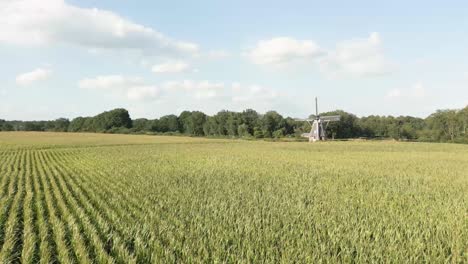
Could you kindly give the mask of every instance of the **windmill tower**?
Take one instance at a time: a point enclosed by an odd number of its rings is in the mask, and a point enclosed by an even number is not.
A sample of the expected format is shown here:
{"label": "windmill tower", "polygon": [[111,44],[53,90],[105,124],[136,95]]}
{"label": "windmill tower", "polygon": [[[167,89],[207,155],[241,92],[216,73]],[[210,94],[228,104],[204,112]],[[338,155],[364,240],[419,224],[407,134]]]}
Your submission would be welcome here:
{"label": "windmill tower", "polygon": [[[304,137],[309,138],[309,142],[313,142],[326,140],[326,136],[325,129],[328,126],[329,122],[335,122],[340,120],[340,116],[339,115],[333,116],[320,116],[318,112],[318,106],[317,97],[315,98],[316,114],[314,118],[304,119],[296,119],[296,121],[304,121],[308,122],[311,126],[311,130],[309,133],[305,133],[300,136]],[[324,125],[325,123],[325,127],[324,129]]]}

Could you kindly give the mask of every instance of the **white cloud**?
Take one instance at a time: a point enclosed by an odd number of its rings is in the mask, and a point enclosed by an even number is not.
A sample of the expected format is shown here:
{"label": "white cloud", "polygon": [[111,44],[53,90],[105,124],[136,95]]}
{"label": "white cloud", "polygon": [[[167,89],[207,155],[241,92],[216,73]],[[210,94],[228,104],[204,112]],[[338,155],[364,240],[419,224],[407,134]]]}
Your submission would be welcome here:
{"label": "white cloud", "polygon": [[279,94],[275,91],[258,85],[253,85],[243,86],[238,83],[233,83],[231,87],[233,95],[231,100],[234,102],[253,102],[257,100],[260,101],[270,100],[274,100],[278,98]]}
{"label": "white cloud", "polygon": [[29,85],[35,82],[40,81],[47,80],[52,74],[52,70],[48,69],[40,68],[38,68],[30,72],[19,74],[16,78],[16,84],[24,86]]}
{"label": "white cloud", "polygon": [[408,89],[396,89],[390,90],[387,94],[387,98],[422,98],[426,96],[427,94],[426,90],[422,82],[418,81],[420,82],[417,82]]}
{"label": "white cloud", "polygon": [[148,100],[152,100],[156,99],[160,97],[161,93],[160,89],[157,88],[159,87],[153,86],[135,86],[137,87],[132,87],[128,89],[127,94],[127,98],[131,100],[141,101]]}
{"label": "white cloud", "polygon": [[179,81],[168,81],[155,84],[149,84],[139,77],[127,77],[119,75],[110,75],[106,76],[98,76],[94,78],[89,78],[79,81],[78,86],[84,89],[94,89],[113,94],[131,101],[152,101],[156,100],[160,103],[174,106],[180,104],[186,108],[197,107],[201,104],[196,101],[205,101],[204,107],[215,110],[226,109],[235,109],[240,110],[246,108],[256,108],[267,109],[279,102],[283,102],[281,95],[277,92],[271,89],[257,85],[242,85],[238,83],[227,85],[222,82],[204,80],[204,81],[187,80]]}
{"label": "white cloud", "polygon": [[146,54],[156,55],[179,54],[197,54],[198,46],[192,43],[175,40],[151,28],[133,22],[110,11],[77,7],[69,4],[62,0],[11,0],[0,2],[0,43],[29,46],[34,45],[64,43],[82,46],[90,50],[109,49],[121,49],[136,50]]}
{"label": "white cloud", "polygon": [[382,49],[382,42],[379,34],[374,31],[368,38],[362,39],[355,39],[341,42],[337,46],[335,50],[330,52],[326,58],[321,61],[321,70],[332,77],[338,77],[343,75],[358,76],[379,75],[387,73],[391,71],[391,65],[384,56]]}
{"label": "white cloud", "polygon": [[323,53],[317,44],[310,40],[299,40],[287,37],[278,37],[268,40],[263,40],[258,42],[256,47],[248,52],[248,56],[253,63],[265,65],[272,64],[274,65],[286,63],[300,59],[317,57],[323,54]]}
{"label": "white cloud", "polygon": [[256,47],[249,51],[247,55],[253,63],[264,65],[281,65],[300,60],[306,62],[319,62],[320,69],[322,73],[329,77],[340,77],[347,76],[356,77],[379,75],[391,72],[393,70],[393,66],[384,55],[382,41],[379,34],[375,32],[370,34],[367,38],[360,38],[343,41],[337,44],[334,49],[326,50],[321,48],[314,42],[310,40],[299,40],[287,37],[279,37],[268,40],[259,41]]}
{"label": "white cloud", "polygon": [[127,99],[140,101],[147,100],[154,100],[159,98],[161,94],[160,90],[158,87],[146,84],[142,78],[138,77],[127,77],[120,75],[108,75],[104,76],[99,76],[92,78],[87,78],[79,81],[78,84],[79,88],[83,89],[102,90],[117,94],[126,97]]}
{"label": "white cloud", "polygon": [[107,75],[105,76],[99,76],[92,78],[87,78],[79,81],[78,86],[83,89],[128,89],[132,87],[144,85],[144,80],[139,77],[126,77],[119,75]]}
{"label": "white cloud", "polygon": [[185,80],[183,81],[172,81],[164,83],[161,87],[166,91],[179,91],[181,90],[187,92],[197,99],[211,99],[222,96],[224,92],[225,86],[223,82],[197,81]]}
{"label": "white cloud", "polygon": [[225,86],[222,82],[199,81],[186,80],[182,81],[169,81],[156,85],[149,85],[141,77],[127,77],[120,75],[108,75],[106,76],[99,76],[92,78],[87,78],[79,81],[78,86],[83,89],[90,89],[106,91],[117,94],[131,100],[138,100],[138,101],[159,99],[164,95],[174,96],[176,98],[175,94],[181,92],[183,96],[188,95],[194,99],[213,99],[223,95]]}
{"label": "white cloud", "polygon": [[181,61],[169,61],[161,64],[155,65],[152,68],[152,72],[157,73],[178,73],[185,72],[189,70],[190,70],[190,66],[188,63]]}

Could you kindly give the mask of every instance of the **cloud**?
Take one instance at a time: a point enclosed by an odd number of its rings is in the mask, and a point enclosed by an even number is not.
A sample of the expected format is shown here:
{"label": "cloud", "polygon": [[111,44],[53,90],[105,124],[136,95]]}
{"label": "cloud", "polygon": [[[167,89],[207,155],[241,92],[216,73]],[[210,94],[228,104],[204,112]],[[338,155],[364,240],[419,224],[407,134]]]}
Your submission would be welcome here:
{"label": "cloud", "polygon": [[268,40],[263,40],[258,42],[255,48],[249,51],[247,55],[253,63],[264,65],[273,65],[282,64],[306,58],[313,58],[322,55],[322,51],[316,43],[310,40],[299,40],[288,37],[279,37]]}
{"label": "cloud", "polygon": [[161,91],[155,86],[137,86],[133,87],[130,87],[127,91],[127,98],[131,100],[142,101],[149,100],[153,100],[159,98],[161,95]]}
{"label": "cloud", "polygon": [[281,101],[281,97],[279,93],[271,89],[257,85],[243,85],[236,83],[227,86],[224,82],[210,81],[206,80],[200,81],[191,80],[175,81],[168,81],[157,84],[149,84],[139,77],[128,77],[120,75],[109,75],[83,79],[78,82],[78,86],[83,89],[87,89],[98,90],[117,95],[132,101],[156,101],[175,104],[178,102],[192,103],[197,100],[201,100],[218,104],[224,104],[223,108],[234,107],[241,109],[243,107],[261,107],[270,105],[277,101]]}
{"label": "cloud", "polygon": [[[105,76],[99,76],[92,78],[88,78],[78,81],[78,87],[82,89],[86,89],[106,91],[125,97],[130,100],[143,101],[149,101],[159,99],[164,95],[176,97],[179,96],[189,96],[195,99],[203,100],[204,99],[214,99],[223,96],[225,86],[222,82],[199,81],[186,80],[182,81],[168,81],[155,85],[147,84],[141,77],[127,77],[120,75],[109,75]],[[180,92],[182,94],[175,95]]]}
{"label": "cloud", "polygon": [[382,41],[378,33],[374,32],[367,38],[344,41],[338,44],[335,50],[332,51],[320,62],[321,70],[328,75],[333,77],[337,77],[345,75],[356,76],[361,76],[380,75],[390,72],[392,67],[385,57],[382,50]]}
{"label": "cloud", "polygon": [[232,93],[233,93],[232,100],[234,102],[252,102],[258,100],[273,100],[278,99],[279,95],[276,91],[257,85],[253,85],[243,86],[238,83],[234,83],[231,85]]}
{"label": "cloud", "polygon": [[311,40],[299,40],[288,37],[280,37],[259,41],[256,47],[249,51],[247,55],[253,63],[263,65],[281,65],[300,60],[306,62],[318,62],[321,72],[327,76],[334,78],[346,76],[357,77],[381,75],[393,71],[393,66],[384,55],[382,41],[380,35],[376,32],[370,34],[367,38],[359,38],[343,41],[338,43],[334,49],[328,49],[320,48],[318,44]]}
{"label": "cloud", "polygon": [[40,68],[38,68],[30,72],[19,74],[16,78],[16,82],[18,85],[25,86],[29,85],[35,82],[40,81],[47,80],[52,74],[52,70],[48,69]]}
{"label": "cloud", "polygon": [[156,65],[155,64],[152,68],[152,72],[157,73],[179,73],[186,72],[190,70],[190,66],[188,63],[181,61],[170,61],[168,62]]}
{"label": "cloud", "polygon": [[161,91],[158,87],[146,84],[142,78],[138,77],[127,77],[120,75],[107,75],[103,76],[99,76],[92,78],[88,78],[78,81],[78,87],[82,89],[101,90],[106,91],[123,96],[130,100],[141,101],[146,101],[158,99],[161,95]]}
{"label": "cloud", "polygon": [[145,54],[154,55],[195,54],[199,51],[197,44],[172,39],[152,28],[135,23],[110,11],[77,7],[69,4],[62,0],[11,0],[0,2],[0,43],[29,46],[38,45],[63,43],[81,46],[91,50],[107,49],[116,50],[124,49],[140,51]]}
{"label": "cloud", "polygon": [[183,91],[188,93],[196,99],[211,99],[223,96],[224,91],[225,87],[224,83],[220,82],[202,81],[197,81],[186,80],[182,81],[172,81],[166,82],[161,85],[162,89],[169,92],[174,91]]}
{"label": "cloud", "polygon": [[83,89],[128,89],[132,87],[139,86],[143,85],[144,83],[143,79],[139,77],[126,77],[119,75],[108,75],[104,76],[99,76],[92,78],[87,78],[79,81],[78,86]]}
{"label": "cloud", "polygon": [[387,98],[394,98],[392,99],[399,98],[422,98],[426,96],[427,94],[426,90],[422,82],[419,81],[412,86],[408,89],[396,89],[390,90],[387,94]]}

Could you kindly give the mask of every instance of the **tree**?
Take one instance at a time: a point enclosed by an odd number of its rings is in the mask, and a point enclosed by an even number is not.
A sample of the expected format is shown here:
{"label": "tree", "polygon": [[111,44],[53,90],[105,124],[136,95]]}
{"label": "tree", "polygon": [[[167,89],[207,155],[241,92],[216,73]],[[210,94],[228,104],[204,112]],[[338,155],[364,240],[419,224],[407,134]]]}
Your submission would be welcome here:
{"label": "tree", "polygon": [[191,117],[189,121],[189,126],[191,129],[191,134],[197,136],[202,136],[204,135],[203,128],[204,124],[206,121],[207,116],[202,112],[198,111],[193,111]]}
{"label": "tree", "polygon": [[459,121],[461,125],[461,134],[465,135],[466,136],[468,132],[467,133],[468,127],[468,106],[467,106],[461,110],[457,113],[457,118]]}
{"label": "tree", "polygon": [[68,131],[69,125],[70,125],[70,121],[68,119],[64,118],[60,118],[53,121],[53,131],[60,132],[64,132]]}
{"label": "tree", "polygon": [[284,120],[284,134],[287,135],[294,135],[295,131],[296,128],[302,125],[303,122],[300,123],[302,124],[297,124],[299,123],[292,118],[288,117],[285,119]]}
{"label": "tree", "polygon": [[132,128],[132,121],[127,110],[120,108],[116,109],[102,113],[93,118],[93,125],[92,129],[96,131],[105,131],[114,128]]}
{"label": "tree", "polygon": [[279,129],[273,132],[273,137],[276,138],[280,138],[284,136],[284,128],[280,128],[282,129]]}
{"label": "tree", "polygon": [[2,119],[0,119],[0,131],[13,131],[13,126],[8,122]]}
{"label": "tree", "polygon": [[459,135],[461,126],[457,119],[457,110],[438,110],[437,112],[431,115],[427,119],[427,123],[432,132],[432,138],[438,141],[445,141],[449,140],[452,141]]}
{"label": "tree", "polygon": [[247,127],[248,132],[253,135],[254,133],[254,128],[259,125],[259,115],[256,111],[251,109],[246,109],[248,110],[245,110],[241,113],[240,114],[241,123],[246,125]]}
{"label": "tree", "polygon": [[93,117],[77,117],[71,121],[68,127],[68,131],[73,132],[105,132],[109,130],[118,131],[118,129],[127,129],[132,127],[132,121],[127,110],[119,108],[109,111],[101,113]]}
{"label": "tree", "polygon": [[178,119],[179,123],[179,129],[181,133],[190,134],[189,129],[189,121],[191,118],[192,113],[189,111],[184,111],[179,115]]}
{"label": "tree", "polygon": [[213,117],[207,117],[207,119],[203,127],[204,135],[207,136],[212,136],[217,135],[217,131],[218,125],[216,122],[214,115]]}
{"label": "tree", "polygon": [[139,118],[141,119],[137,119],[133,120],[132,125],[133,126],[132,129],[134,132],[146,132],[151,130],[152,126],[152,121],[144,118]]}
{"label": "tree", "polygon": [[36,121],[26,121],[28,122],[24,122],[24,131],[45,131],[45,124],[44,122]]}
{"label": "tree", "polygon": [[255,127],[254,130],[254,134],[253,134],[255,138],[259,139],[260,138],[264,138],[264,134],[262,129],[259,127]]}
{"label": "tree", "polygon": [[264,137],[271,137],[273,136],[273,132],[283,127],[284,127],[284,121],[282,116],[275,111],[269,111],[261,118],[261,122],[263,131]]}
{"label": "tree", "polygon": [[337,110],[320,114],[324,116],[331,115],[340,115],[340,121],[336,122],[331,122],[327,125],[325,129],[328,137],[331,138],[352,138],[360,136],[360,130],[358,124],[357,125],[358,118],[354,115],[341,110]]}
{"label": "tree", "polygon": [[214,115],[212,120],[211,121],[211,127],[212,131],[210,132],[214,135],[216,135],[223,136],[228,135],[228,120],[231,114],[229,111],[222,110],[215,115]]}
{"label": "tree", "polygon": [[253,135],[249,133],[248,129],[248,125],[246,124],[242,124],[238,126],[238,133],[239,137],[250,137]]}
{"label": "tree", "polygon": [[84,126],[85,118],[81,117],[77,117],[71,121],[69,126],[68,131],[72,132],[76,132],[83,131]]}
{"label": "tree", "polygon": [[227,134],[232,137],[234,137],[238,135],[238,127],[241,123],[241,118],[239,114],[234,112],[230,112],[227,120],[226,121],[226,126]]}
{"label": "tree", "polygon": [[178,132],[180,128],[179,120],[178,120],[177,116],[173,115],[167,115],[160,118],[159,121],[160,132]]}
{"label": "tree", "polygon": [[199,111],[187,112],[189,111],[183,111],[179,117],[179,120],[183,129],[183,133],[190,135],[201,136],[205,135],[204,134],[204,127],[207,117],[205,114]]}

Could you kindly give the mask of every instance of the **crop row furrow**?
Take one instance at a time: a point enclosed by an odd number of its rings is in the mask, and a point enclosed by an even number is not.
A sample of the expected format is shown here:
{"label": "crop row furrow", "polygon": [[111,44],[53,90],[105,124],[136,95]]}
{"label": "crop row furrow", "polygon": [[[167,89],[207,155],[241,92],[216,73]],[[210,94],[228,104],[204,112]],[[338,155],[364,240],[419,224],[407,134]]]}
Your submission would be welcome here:
{"label": "crop row furrow", "polygon": [[[83,173],[76,173],[82,177],[85,177],[82,182],[84,182],[90,186],[85,189],[96,188],[96,191],[91,192],[91,195],[99,195],[104,199],[109,200],[112,207],[115,208],[114,213],[116,211],[118,219],[125,223],[141,223],[141,224],[136,232],[144,234],[146,242],[149,238],[148,236],[154,235],[152,231],[155,227],[149,228],[144,224],[148,222],[150,215],[148,210],[152,207],[147,204],[147,197],[139,197],[138,193],[133,191],[129,191],[129,186],[120,180],[116,179],[125,179],[125,174],[118,170],[114,170],[110,171],[108,167],[98,163],[95,163],[88,159],[74,161],[80,164],[80,169],[86,171]],[[136,248],[135,241],[132,241],[132,248]],[[126,235],[134,237],[137,234],[131,233]],[[114,201],[126,201],[124,203]],[[129,230],[125,227],[125,231]],[[134,227],[134,224],[129,225]]]}
{"label": "crop row furrow", "polygon": [[25,171],[27,160],[27,153],[23,151],[15,164],[23,168],[22,172],[19,175],[13,176],[17,178],[15,190],[10,196],[14,196],[12,204],[7,217],[5,225],[2,228],[0,258],[0,263],[9,263],[17,260],[18,257],[14,247],[19,248],[21,247],[23,216],[23,202],[25,195],[25,183],[26,171]]}
{"label": "crop row furrow", "polygon": [[17,190],[17,186],[19,177],[18,176],[11,173],[7,173],[7,174],[3,176],[9,184],[5,184],[4,189],[4,194],[5,195],[0,198],[0,203],[2,206],[0,213],[0,244],[1,244],[4,238],[4,226],[13,202],[14,198],[14,196]]}
{"label": "crop row furrow", "polygon": [[88,252],[91,257],[97,259],[101,263],[113,263],[114,261],[110,255],[105,250],[105,241],[102,240],[94,224],[90,219],[85,209],[82,207],[83,205],[76,196],[73,189],[66,183],[73,176],[69,174],[64,164],[57,161],[55,155],[51,153],[50,157],[53,162],[55,169],[58,173],[54,175],[58,190],[65,199],[66,206],[69,208],[71,213],[77,221],[77,227],[80,233],[84,235],[83,239],[88,246]]}
{"label": "crop row furrow", "polygon": [[48,175],[50,173],[49,169],[49,165],[46,161],[41,153],[38,153],[38,160],[37,164],[39,169],[40,183],[43,189],[45,196],[45,208],[46,208],[52,230],[53,235],[57,254],[56,259],[61,263],[75,263],[76,261],[70,253],[70,242],[67,238],[67,232],[66,227],[56,209],[57,206],[54,202],[51,191],[51,185],[49,184]]}
{"label": "crop row furrow", "polygon": [[122,182],[115,180],[119,177],[123,179],[126,177],[120,171],[115,171],[111,174],[108,169],[104,166],[86,159],[81,160],[77,160],[75,155],[75,162],[81,163],[80,169],[85,171],[85,173],[78,173],[81,177],[85,177],[84,182],[90,182],[90,187],[99,188],[101,194],[106,198],[110,197],[115,201],[125,201],[125,203],[113,203],[116,208],[115,212],[119,215],[116,216],[120,219],[130,220],[138,218],[142,214],[146,213],[148,208],[144,206],[145,201],[139,198],[137,193],[128,191],[129,186]]}
{"label": "crop row furrow", "polygon": [[21,263],[35,263],[36,261],[35,257],[37,245],[37,236],[35,228],[35,221],[36,217],[35,213],[33,199],[34,201],[33,177],[35,177],[34,170],[34,166],[33,153],[30,151],[28,151],[28,155],[26,171],[26,194],[23,207],[24,212],[23,233],[23,247],[21,253]]}
{"label": "crop row furrow", "polygon": [[18,166],[15,166],[15,162],[17,161],[19,155],[21,155],[22,151],[14,150],[16,151],[10,151],[10,154],[5,157],[2,157],[2,162],[0,165],[0,172],[7,173],[12,172],[18,169]]}
{"label": "crop row furrow", "polygon": [[[56,161],[62,165],[61,169],[68,177],[62,180],[64,190],[68,190],[73,200],[78,203],[78,208],[83,208],[84,210],[83,214],[89,216],[86,221],[93,224],[93,240],[97,246],[102,243],[105,245],[96,253],[103,254],[105,252],[112,253],[119,263],[126,263],[137,262],[133,258],[131,254],[122,242],[125,239],[116,231],[116,228],[110,228],[111,224],[115,227],[117,223],[111,222],[108,218],[104,218],[107,212],[109,214],[109,206],[103,201],[107,200],[100,200],[93,196],[89,196],[88,189],[82,186],[83,181],[77,181],[76,178],[77,172],[64,165],[65,164],[69,164],[60,159],[66,155],[54,155]],[[102,249],[107,249],[103,253]]]}
{"label": "crop row furrow", "polygon": [[[14,180],[17,179],[16,174],[11,170],[4,169],[2,173],[0,170],[1,183],[0,184],[0,204],[4,204],[4,200],[8,199],[11,195],[10,191],[13,190],[9,187],[11,187],[12,179]],[[17,151],[16,150],[14,155],[10,155],[8,160],[2,161],[1,166],[4,167],[17,167],[21,159],[20,157],[21,153],[21,152]]]}
{"label": "crop row furrow", "polygon": [[[156,255],[160,255],[161,244],[168,244],[165,238],[158,235],[158,227],[150,224],[149,220],[153,216],[149,206],[144,207],[145,199],[139,198],[135,192],[129,192],[127,187],[120,181],[115,179],[119,177],[124,178],[123,172],[115,171],[112,175],[107,168],[98,163],[94,163],[87,159],[76,159],[76,155],[69,157],[79,164],[82,170],[74,174],[86,177],[80,182],[87,184],[84,190],[89,191],[90,195],[97,195],[101,197],[97,199],[124,201],[126,203],[114,203],[108,205],[104,210],[108,210],[112,207],[116,208],[112,211],[117,212],[119,221],[124,224],[131,223],[136,223],[121,228],[124,236],[133,238],[129,242],[127,239],[127,246],[133,249],[136,253],[138,260],[143,260],[147,261],[155,258]],[[138,223],[138,229],[132,228]],[[110,219],[111,222],[115,222],[115,219]],[[59,157],[63,158],[64,154]],[[70,161],[65,162],[70,164]]]}
{"label": "crop row furrow", "polygon": [[36,218],[35,225],[36,226],[39,243],[38,257],[39,263],[43,264],[55,262],[57,253],[55,242],[52,237],[52,228],[50,222],[48,212],[46,206],[46,202],[45,198],[44,189],[40,181],[39,165],[36,163],[40,162],[38,158],[38,154],[36,151],[34,154],[34,164],[33,169],[34,173],[33,182],[33,187],[35,195],[35,202],[34,200]]}
{"label": "crop row furrow", "polygon": [[91,260],[88,254],[87,247],[86,243],[83,237],[81,228],[79,224],[79,220],[74,217],[76,216],[72,214],[69,209],[69,205],[64,201],[68,199],[61,190],[57,183],[57,176],[60,172],[58,167],[56,163],[51,159],[50,151],[44,151],[40,154],[43,154],[44,158],[47,162],[50,172],[48,177],[52,192],[55,203],[58,205],[57,211],[66,225],[68,231],[70,236],[69,240],[76,260],[80,263],[90,263]]}

